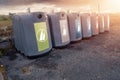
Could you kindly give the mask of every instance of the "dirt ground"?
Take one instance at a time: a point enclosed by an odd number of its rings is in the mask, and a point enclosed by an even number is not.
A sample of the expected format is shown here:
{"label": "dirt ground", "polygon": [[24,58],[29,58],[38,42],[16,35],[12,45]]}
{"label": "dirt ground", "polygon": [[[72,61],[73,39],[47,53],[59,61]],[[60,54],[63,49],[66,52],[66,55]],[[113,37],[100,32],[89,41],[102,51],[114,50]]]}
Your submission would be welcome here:
{"label": "dirt ground", "polygon": [[[7,69],[7,73],[9,80],[120,80],[120,24],[119,24],[113,19],[111,23],[111,29],[109,33],[107,32],[98,35],[90,38],[91,39],[85,39],[76,43],[70,45],[63,49],[55,49],[48,54],[49,55],[44,56],[34,59],[29,59],[18,53],[14,55],[15,57],[15,59],[11,59],[11,57],[9,56],[4,56],[0,59],[6,67]],[[119,17],[118,21],[120,19]]]}

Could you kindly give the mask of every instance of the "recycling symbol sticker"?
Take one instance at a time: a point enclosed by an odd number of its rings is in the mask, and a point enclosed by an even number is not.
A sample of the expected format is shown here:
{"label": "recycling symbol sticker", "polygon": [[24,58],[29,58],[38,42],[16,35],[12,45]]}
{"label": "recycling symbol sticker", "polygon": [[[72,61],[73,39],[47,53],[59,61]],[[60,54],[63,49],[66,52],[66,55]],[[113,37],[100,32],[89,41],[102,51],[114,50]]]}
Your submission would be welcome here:
{"label": "recycling symbol sticker", "polygon": [[46,30],[42,29],[39,29],[37,32],[37,40],[41,42],[45,42],[47,39],[47,34]]}
{"label": "recycling symbol sticker", "polygon": [[34,28],[36,37],[36,41],[38,49],[38,51],[44,51],[44,50],[49,48],[49,42],[48,35],[46,22],[40,22],[38,23],[34,23]]}

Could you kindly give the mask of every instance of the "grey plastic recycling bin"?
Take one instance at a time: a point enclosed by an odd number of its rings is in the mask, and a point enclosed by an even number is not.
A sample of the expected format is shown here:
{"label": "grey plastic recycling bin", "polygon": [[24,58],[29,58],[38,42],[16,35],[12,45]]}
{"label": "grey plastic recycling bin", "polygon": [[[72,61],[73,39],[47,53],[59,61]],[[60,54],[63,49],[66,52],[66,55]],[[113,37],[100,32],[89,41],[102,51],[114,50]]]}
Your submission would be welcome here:
{"label": "grey plastic recycling bin", "polygon": [[105,31],[109,31],[110,29],[110,19],[109,14],[104,14],[104,29]]}
{"label": "grey plastic recycling bin", "polygon": [[82,39],[82,35],[81,22],[81,15],[80,17],[79,13],[70,13],[69,12],[68,17],[69,30],[70,34],[70,39],[73,43],[73,41],[77,41]]}
{"label": "grey plastic recycling bin", "polygon": [[23,53],[25,54],[23,55],[30,56],[35,56],[39,55],[44,54],[51,50],[52,48],[51,38],[50,33],[48,21],[48,18],[46,14],[42,12],[35,12],[33,13],[26,13],[13,15],[12,20],[13,18],[13,28],[14,36],[15,46],[17,49],[18,50]]}
{"label": "grey plastic recycling bin", "polygon": [[83,39],[84,38],[88,38],[92,36],[91,25],[91,18],[89,13],[82,13],[81,16],[82,28]]}
{"label": "grey plastic recycling bin", "polygon": [[98,35],[99,33],[98,21],[98,17],[97,14],[93,13],[92,15],[91,13],[91,23],[92,35]]}
{"label": "grey plastic recycling bin", "polygon": [[99,32],[102,33],[104,32],[104,15],[102,14],[98,14],[98,20]]}
{"label": "grey plastic recycling bin", "polygon": [[63,12],[56,12],[58,13],[48,14],[49,15],[49,19],[50,23],[49,21],[51,30],[53,45],[55,47],[61,47],[65,46],[70,43],[69,31],[68,26],[67,15]]}

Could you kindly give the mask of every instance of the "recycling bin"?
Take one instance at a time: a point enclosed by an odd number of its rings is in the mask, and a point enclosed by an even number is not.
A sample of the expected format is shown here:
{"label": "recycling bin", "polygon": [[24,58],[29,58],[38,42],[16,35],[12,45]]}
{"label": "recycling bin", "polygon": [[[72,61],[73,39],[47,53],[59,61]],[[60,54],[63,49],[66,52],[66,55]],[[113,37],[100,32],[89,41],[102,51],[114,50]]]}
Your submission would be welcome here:
{"label": "recycling bin", "polygon": [[98,21],[98,17],[97,14],[93,14],[95,13],[91,14],[91,23],[92,35],[98,35],[99,33]]}
{"label": "recycling bin", "polygon": [[61,47],[65,46],[70,43],[70,39],[69,34],[68,24],[67,15],[63,12],[56,12],[58,13],[48,14],[49,15],[49,19],[50,23],[49,21],[50,25],[52,38],[54,48],[55,47]]}
{"label": "recycling bin", "polygon": [[110,18],[108,14],[104,14],[104,27],[105,31],[109,31],[110,29]]}
{"label": "recycling bin", "polygon": [[83,39],[84,38],[88,38],[92,36],[91,25],[91,18],[89,13],[82,13],[81,16],[82,28]]}
{"label": "recycling bin", "polygon": [[13,27],[14,37],[15,45],[16,49],[17,49],[22,53],[24,53],[24,55],[29,56],[35,56],[44,54],[48,52],[52,49],[51,37],[50,32],[48,19],[47,14],[46,14],[42,12],[36,12],[32,13],[28,13],[18,14],[12,16],[13,22]]}
{"label": "recycling bin", "polygon": [[104,32],[104,15],[102,14],[98,14],[98,20],[99,32],[102,33]]}
{"label": "recycling bin", "polygon": [[68,22],[70,35],[70,39],[72,42],[81,40],[82,39],[82,35],[81,22],[81,15],[80,17],[79,13],[69,13],[68,16]]}

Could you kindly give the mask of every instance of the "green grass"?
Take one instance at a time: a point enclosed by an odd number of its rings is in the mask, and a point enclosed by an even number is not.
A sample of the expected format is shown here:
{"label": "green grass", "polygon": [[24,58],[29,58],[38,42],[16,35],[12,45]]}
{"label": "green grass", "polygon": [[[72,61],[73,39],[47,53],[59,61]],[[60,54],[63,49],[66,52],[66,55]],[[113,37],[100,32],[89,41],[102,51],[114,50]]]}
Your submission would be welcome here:
{"label": "green grass", "polygon": [[6,20],[8,21],[0,21],[0,27],[9,26],[13,25],[12,24],[12,21],[10,20]]}

